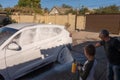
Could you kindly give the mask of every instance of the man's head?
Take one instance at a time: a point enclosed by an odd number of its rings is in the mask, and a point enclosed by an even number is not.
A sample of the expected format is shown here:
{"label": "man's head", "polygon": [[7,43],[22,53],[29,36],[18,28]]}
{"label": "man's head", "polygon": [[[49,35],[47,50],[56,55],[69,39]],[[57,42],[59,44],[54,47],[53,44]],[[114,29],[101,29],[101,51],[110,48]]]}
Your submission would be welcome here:
{"label": "man's head", "polygon": [[84,50],[85,56],[89,59],[90,58],[94,58],[96,51],[95,46],[91,44],[90,44],[86,46],[85,45]]}
{"label": "man's head", "polygon": [[106,40],[104,39],[109,38],[109,31],[108,31],[104,29],[102,30],[101,30],[99,34],[99,38],[101,38],[102,40]]}

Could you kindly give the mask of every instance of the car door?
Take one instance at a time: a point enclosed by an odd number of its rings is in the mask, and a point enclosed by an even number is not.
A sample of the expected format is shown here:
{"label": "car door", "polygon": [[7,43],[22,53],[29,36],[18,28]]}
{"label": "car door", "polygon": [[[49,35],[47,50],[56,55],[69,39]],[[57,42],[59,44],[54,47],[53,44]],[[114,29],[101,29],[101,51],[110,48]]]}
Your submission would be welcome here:
{"label": "car door", "polygon": [[57,33],[54,32],[54,28],[53,27],[49,27],[43,26],[45,27],[41,27],[37,28],[37,39],[36,43],[37,41],[37,46],[40,47],[41,52],[42,60],[44,60],[44,61],[49,63],[55,61],[56,60],[59,49],[56,45],[58,44],[56,44],[57,42],[57,38],[56,40]]}
{"label": "car door", "polygon": [[18,34],[17,38],[18,38],[17,40],[15,39],[14,38],[12,42],[17,43],[20,47],[21,49],[17,51],[11,50],[6,50],[6,56],[10,56],[8,55],[11,53],[14,55],[9,57],[9,58],[6,57],[6,61],[7,65],[11,66],[16,66],[15,67],[15,68],[13,67],[13,69],[12,71],[9,67],[8,69],[9,73],[12,77],[16,77],[24,74],[28,72],[30,72],[28,71],[34,67],[38,66],[40,63],[40,57],[41,59],[40,52],[41,54],[40,50],[38,50],[35,43],[36,33],[36,28],[31,28],[33,29],[28,29],[23,31],[19,34]]}
{"label": "car door", "polygon": [[[23,66],[22,67],[23,62],[23,58],[21,54],[22,52],[22,50],[17,50],[17,47],[16,48],[16,49],[12,47],[18,46],[19,46],[18,40],[19,42],[19,37],[20,35],[19,34],[13,38],[12,41],[10,41],[8,45],[5,47],[5,58],[7,69],[9,76],[13,79],[16,74],[20,73],[20,69],[21,70]],[[17,45],[14,44],[15,42],[16,44]]]}
{"label": "car door", "polygon": [[23,58],[23,60],[25,64],[24,63],[24,68],[22,69],[24,73],[32,69],[33,68],[38,66],[39,64],[40,66],[41,59],[41,55],[40,48],[39,50],[36,44],[36,28],[32,28],[30,29],[24,30],[21,34],[20,38],[19,43],[22,48],[22,52],[23,51],[21,54]]}

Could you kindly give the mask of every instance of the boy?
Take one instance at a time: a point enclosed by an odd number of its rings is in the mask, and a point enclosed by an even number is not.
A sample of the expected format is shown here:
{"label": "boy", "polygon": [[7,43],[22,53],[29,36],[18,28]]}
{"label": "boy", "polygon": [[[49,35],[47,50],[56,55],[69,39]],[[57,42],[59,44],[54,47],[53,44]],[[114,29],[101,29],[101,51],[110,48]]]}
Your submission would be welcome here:
{"label": "boy", "polygon": [[90,44],[84,47],[84,53],[87,59],[87,60],[83,66],[84,67],[78,67],[78,68],[80,72],[80,74],[81,80],[95,80],[94,77],[95,67],[97,63],[95,59],[95,55],[96,49],[95,51],[95,46],[91,44]]}

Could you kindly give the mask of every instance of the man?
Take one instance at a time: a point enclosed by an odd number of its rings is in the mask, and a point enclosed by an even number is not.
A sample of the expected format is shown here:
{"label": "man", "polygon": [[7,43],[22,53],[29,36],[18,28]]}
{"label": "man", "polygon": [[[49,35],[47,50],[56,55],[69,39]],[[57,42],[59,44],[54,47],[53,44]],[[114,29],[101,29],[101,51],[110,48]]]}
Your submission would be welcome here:
{"label": "man", "polygon": [[100,46],[104,46],[104,49],[107,55],[108,61],[108,75],[107,76],[108,80],[120,80],[120,41],[117,39],[109,36],[109,32],[106,30],[101,30],[100,35],[99,33],[99,37],[101,40],[98,44],[97,42],[95,46],[97,47]]}

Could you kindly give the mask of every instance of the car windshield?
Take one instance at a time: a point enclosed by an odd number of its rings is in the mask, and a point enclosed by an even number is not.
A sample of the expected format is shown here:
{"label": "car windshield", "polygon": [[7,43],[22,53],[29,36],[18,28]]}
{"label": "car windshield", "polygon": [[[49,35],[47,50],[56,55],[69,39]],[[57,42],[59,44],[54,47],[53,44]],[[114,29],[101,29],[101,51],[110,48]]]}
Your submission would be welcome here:
{"label": "car windshield", "polygon": [[18,31],[18,30],[11,28],[6,27],[2,27],[1,29],[0,27],[0,46],[11,36],[16,32]]}

